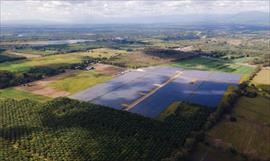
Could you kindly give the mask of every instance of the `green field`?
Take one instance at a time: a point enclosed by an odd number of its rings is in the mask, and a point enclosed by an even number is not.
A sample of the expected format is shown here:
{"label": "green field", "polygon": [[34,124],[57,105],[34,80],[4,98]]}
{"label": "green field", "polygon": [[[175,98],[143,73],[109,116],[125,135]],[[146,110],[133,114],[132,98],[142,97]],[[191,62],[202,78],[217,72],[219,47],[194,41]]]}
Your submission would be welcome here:
{"label": "green field", "polygon": [[232,122],[229,120],[224,120],[212,129],[209,134],[212,138],[216,139],[220,139],[225,142],[230,144],[238,151],[246,154],[252,157],[262,158],[266,159],[266,158],[270,159],[270,126],[269,128],[270,122],[270,105],[269,107],[270,102],[269,98],[266,98],[262,96],[258,96],[255,98],[249,98],[243,96],[238,101],[235,106],[232,114],[237,120],[236,122]]}
{"label": "green field", "polygon": [[37,50],[30,48],[25,48],[23,49],[17,49],[16,52],[23,53],[38,55],[45,56],[55,54],[58,52],[54,50]]}
{"label": "green field", "polygon": [[82,58],[85,56],[96,57],[110,57],[116,55],[120,53],[125,53],[125,52],[121,50],[105,49],[97,49],[99,50],[95,50],[92,52],[82,52],[65,54],[55,55],[48,56],[39,58],[35,58],[24,60],[10,62],[0,63],[0,70],[4,70],[14,72],[23,72],[28,70],[33,67],[44,66],[54,67],[58,67],[70,64],[76,63],[80,63]]}
{"label": "green field", "polygon": [[205,70],[213,71],[217,71],[233,73],[241,74],[246,75],[250,74],[254,69],[253,67],[241,65],[236,64],[221,60],[216,60],[200,57],[196,57],[196,58],[184,60],[177,62],[171,63],[170,65],[174,67],[178,67],[190,69]]}
{"label": "green field", "polygon": [[102,83],[111,79],[111,76],[107,76],[103,74],[98,73],[94,71],[82,71],[75,73],[56,81],[48,85],[51,87],[59,90],[66,91],[72,94],[100,83]]}
{"label": "green field", "polygon": [[0,99],[4,99],[9,98],[21,100],[24,99],[30,99],[32,100],[44,102],[50,100],[50,98],[48,97],[43,96],[39,95],[33,94],[29,92],[24,91],[15,89],[16,88],[7,88],[5,89],[1,89],[0,92]]}

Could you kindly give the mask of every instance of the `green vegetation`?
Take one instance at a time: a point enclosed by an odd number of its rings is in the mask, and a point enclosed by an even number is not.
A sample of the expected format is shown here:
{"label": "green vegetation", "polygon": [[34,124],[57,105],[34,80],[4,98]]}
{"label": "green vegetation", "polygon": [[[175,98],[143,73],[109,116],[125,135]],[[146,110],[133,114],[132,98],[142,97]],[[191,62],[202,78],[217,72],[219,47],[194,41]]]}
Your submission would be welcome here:
{"label": "green vegetation", "polygon": [[238,156],[233,153],[234,152],[224,150],[209,146],[205,145],[206,144],[199,143],[193,151],[193,152],[190,156],[189,161],[245,161],[245,158],[242,157],[238,155]]}
{"label": "green vegetation", "polygon": [[252,158],[259,158],[263,159],[270,158],[270,149],[268,145],[270,144],[269,140],[270,129],[269,124],[270,126],[270,107],[269,109],[270,100],[261,96],[258,96],[254,98],[250,98],[242,96],[236,104],[233,110],[232,115],[237,121],[224,120],[210,131],[209,135],[215,139],[220,139],[224,142],[231,144],[238,151]]}
{"label": "green vegetation", "polygon": [[34,67],[46,66],[55,67],[55,68],[60,67],[64,65],[72,64],[76,63],[80,63],[83,56],[87,56],[87,54],[65,54],[61,55],[55,55],[44,57],[39,58],[35,58],[24,60],[10,62],[0,63],[0,70],[4,70],[14,72],[24,72]]}
{"label": "green vegetation", "polygon": [[4,51],[3,52],[0,48],[0,63],[11,61],[19,60],[26,59],[23,57],[9,54]]}
{"label": "green vegetation", "polygon": [[48,50],[50,49],[45,50],[41,50],[30,48],[24,48],[22,49],[17,49],[16,52],[23,53],[32,54],[37,55],[46,56],[50,55],[55,54],[58,52],[54,50]]}
{"label": "green vegetation", "polygon": [[165,110],[160,113],[158,117],[158,120],[163,120],[167,118],[169,116],[175,114],[176,111],[178,107],[181,103],[182,102],[173,102],[169,107],[165,108]]}
{"label": "green vegetation", "polygon": [[57,55],[52,55],[44,57],[28,59],[26,60],[16,61],[10,62],[0,63],[0,70],[4,70],[14,72],[24,72],[34,67],[47,66],[56,68],[71,64],[80,63],[82,59],[83,58],[87,56],[89,57],[98,58],[108,58],[121,54],[126,53],[125,51],[109,49],[96,49],[98,50],[94,50],[91,52],[82,52],[65,54]]}
{"label": "green vegetation", "polygon": [[30,99],[36,101],[44,102],[50,100],[50,98],[48,97],[43,96],[39,95],[33,94],[29,92],[24,91],[13,88],[8,88],[0,90],[0,99],[5,99],[10,98],[19,100],[26,99]]}
{"label": "green vegetation", "polygon": [[174,67],[178,67],[191,69],[206,70],[219,71],[233,73],[242,74],[247,75],[251,73],[254,69],[253,67],[235,64],[230,62],[218,59],[213,59],[201,57],[197,57],[195,58],[186,60],[178,61],[180,62],[175,62],[171,64],[170,65]]}
{"label": "green vegetation", "polygon": [[54,82],[48,85],[51,87],[59,90],[66,91],[70,93],[75,93],[82,90],[95,85],[99,83],[102,83],[110,79],[111,79],[111,77],[98,73],[94,71],[82,71],[70,75]]}
{"label": "green vegetation", "polygon": [[199,130],[203,125],[209,113],[205,108],[197,108],[193,109],[185,108],[180,108],[178,113],[164,120],[164,122],[157,121],[130,113],[116,110],[96,105],[63,98],[60,98],[43,104],[27,100],[18,101],[14,100],[0,100],[0,114],[1,118],[0,127],[0,136],[1,142],[0,147],[0,160],[6,161],[13,160],[85,160],[93,160],[91,161],[111,160],[124,161],[128,160],[153,161],[151,160],[160,161],[162,158],[169,157],[174,150],[180,148],[184,148],[184,142],[187,147],[189,143],[184,141],[192,131]]}

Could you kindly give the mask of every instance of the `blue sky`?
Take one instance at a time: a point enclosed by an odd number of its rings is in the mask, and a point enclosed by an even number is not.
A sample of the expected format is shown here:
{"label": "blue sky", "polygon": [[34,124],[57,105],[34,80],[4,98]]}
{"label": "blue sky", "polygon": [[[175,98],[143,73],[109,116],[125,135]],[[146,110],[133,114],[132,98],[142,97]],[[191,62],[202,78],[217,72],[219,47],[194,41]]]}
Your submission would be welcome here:
{"label": "blue sky", "polygon": [[114,0],[108,1],[91,1],[73,0],[59,1],[35,0],[33,1],[29,0],[25,1],[21,0],[19,1],[1,0],[1,21],[18,21],[37,20],[61,22],[72,22],[88,20],[94,20],[105,21],[109,19],[126,19],[138,17],[165,16],[175,15],[196,14],[228,14],[249,11],[256,11],[269,12],[269,0],[259,0],[255,1],[249,0],[211,0],[207,1],[191,0],[165,1],[160,0],[158,1],[144,0],[130,1],[118,1]]}

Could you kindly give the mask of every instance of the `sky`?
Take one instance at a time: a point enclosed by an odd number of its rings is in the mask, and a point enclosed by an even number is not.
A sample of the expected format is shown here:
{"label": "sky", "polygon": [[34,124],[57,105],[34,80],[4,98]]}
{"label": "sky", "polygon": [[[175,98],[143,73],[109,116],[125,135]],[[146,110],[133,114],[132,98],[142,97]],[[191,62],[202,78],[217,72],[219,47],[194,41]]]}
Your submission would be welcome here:
{"label": "sky", "polygon": [[134,1],[124,0],[119,1],[115,0],[107,1],[103,0],[101,1],[93,0],[88,1],[76,0],[55,1],[49,0],[20,0],[16,1],[6,0],[0,0],[1,6],[1,22],[10,21],[35,21],[33,20],[69,23],[82,22],[87,21],[100,22],[113,20],[118,21],[123,21],[134,18],[143,17],[175,16],[179,15],[196,14],[230,14],[249,11],[256,11],[269,12],[269,0],[258,0],[254,1],[250,0],[210,0],[206,1],[194,0],[184,0],[172,1],[158,0],[154,1],[148,0],[138,0]]}

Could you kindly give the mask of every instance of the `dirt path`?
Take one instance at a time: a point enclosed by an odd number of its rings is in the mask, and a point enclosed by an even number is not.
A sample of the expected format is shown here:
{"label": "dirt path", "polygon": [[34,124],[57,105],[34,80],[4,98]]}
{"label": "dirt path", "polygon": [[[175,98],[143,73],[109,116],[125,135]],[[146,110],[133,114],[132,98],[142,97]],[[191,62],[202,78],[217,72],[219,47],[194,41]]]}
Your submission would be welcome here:
{"label": "dirt path", "polygon": [[23,85],[17,86],[16,89],[17,89],[29,92],[36,94],[45,96],[54,98],[63,96],[67,96],[71,94],[70,93],[65,91],[58,90],[47,86],[49,85],[49,84],[58,80],[62,78],[66,77],[75,73],[76,72],[78,71],[74,70],[66,70],[66,72],[58,75],[46,78],[45,79],[33,82]]}

